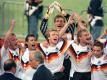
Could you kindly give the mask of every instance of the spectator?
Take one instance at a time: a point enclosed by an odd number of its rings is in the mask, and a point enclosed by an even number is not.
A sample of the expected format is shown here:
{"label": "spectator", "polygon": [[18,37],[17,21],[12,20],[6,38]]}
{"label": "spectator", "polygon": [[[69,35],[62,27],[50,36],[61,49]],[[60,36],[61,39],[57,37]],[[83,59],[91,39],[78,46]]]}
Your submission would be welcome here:
{"label": "spectator", "polygon": [[25,13],[27,17],[28,23],[28,33],[30,34],[34,34],[37,39],[38,37],[38,20],[41,19],[43,10],[43,6],[39,4],[43,3],[42,2],[42,0],[27,0],[26,3],[26,8]]}
{"label": "spectator", "polygon": [[[88,8],[87,12],[89,15],[89,21],[88,19],[90,26],[90,31],[92,35],[94,40],[96,40],[100,35],[104,24],[103,23],[103,16],[104,16],[103,12],[104,14],[102,4],[102,0],[91,0]],[[97,31],[96,32],[96,30],[97,30]]]}
{"label": "spectator", "polygon": [[17,68],[15,61],[11,59],[9,59],[4,62],[4,67],[5,73],[0,76],[0,80],[22,80],[20,79],[14,76],[16,75],[14,75],[16,72],[16,66]]}

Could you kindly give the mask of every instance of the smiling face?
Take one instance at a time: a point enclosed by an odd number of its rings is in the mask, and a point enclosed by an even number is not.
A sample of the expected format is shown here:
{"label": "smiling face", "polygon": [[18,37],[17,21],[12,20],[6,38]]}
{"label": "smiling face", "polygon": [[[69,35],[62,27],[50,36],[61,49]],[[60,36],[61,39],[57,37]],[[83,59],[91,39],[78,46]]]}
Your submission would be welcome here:
{"label": "smiling face", "polygon": [[65,24],[65,20],[63,16],[59,15],[55,17],[54,22],[55,27],[57,31],[60,31],[62,27],[64,27]]}

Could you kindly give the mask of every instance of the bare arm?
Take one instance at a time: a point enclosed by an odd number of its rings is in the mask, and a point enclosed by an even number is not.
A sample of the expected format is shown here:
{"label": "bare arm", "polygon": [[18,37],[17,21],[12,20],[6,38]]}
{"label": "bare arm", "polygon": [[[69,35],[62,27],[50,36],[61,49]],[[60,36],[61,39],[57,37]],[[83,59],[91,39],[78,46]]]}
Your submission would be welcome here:
{"label": "bare arm", "polygon": [[13,18],[10,23],[10,25],[9,29],[6,34],[5,36],[4,47],[6,50],[8,48],[9,42],[8,38],[9,36],[13,31],[15,24],[15,20]]}
{"label": "bare arm", "polygon": [[106,28],[104,32],[98,39],[97,37],[97,41],[99,41],[103,43],[105,43],[107,39],[105,38],[107,35],[107,30]]}
{"label": "bare arm", "polygon": [[66,31],[69,25],[69,23],[67,22],[64,27],[60,30],[59,35],[59,37],[62,37],[62,34],[63,36]]}
{"label": "bare arm", "polygon": [[4,43],[1,49],[1,58],[5,57],[7,52],[7,48],[9,47],[10,43],[9,36],[13,31],[15,24],[15,20],[11,20],[9,29],[5,35],[5,38]]}
{"label": "bare arm", "polygon": [[12,34],[15,24],[15,20],[13,18],[10,23],[10,25],[9,29],[6,34],[6,38],[11,32]]}
{"label": "bare arm", "polygon": [[68,22],[66,23],[64,27],[60,30],[59,35],[60,38],[63,34],[64,36],[64,34],[71,23],[72,24],[74,22],[73,17],[73,13],[69,18]]}
{"label": "bare arm", "polygon": [[76,13],[74,13],[76,21],[77,21],[78,25],[79,28],[82,29],[87,29],[87,25],[85,21],[80,17],[82,16],[80,16]]}
{"label": "bare arm", "polygon": [[[54,2],[54,6],[60,13],[66,20],[67,22],[69,20],[70,14],[66,13],[66,11],[64,11],[64,10],[60,4],[59,2],[55,1]],[[74,34],[75,25],[76,27],[75,23],[71,23],[73,24],[67,25],[69,26],[66,30],[67,34],[69,31],[70,35],[72,35]]]}

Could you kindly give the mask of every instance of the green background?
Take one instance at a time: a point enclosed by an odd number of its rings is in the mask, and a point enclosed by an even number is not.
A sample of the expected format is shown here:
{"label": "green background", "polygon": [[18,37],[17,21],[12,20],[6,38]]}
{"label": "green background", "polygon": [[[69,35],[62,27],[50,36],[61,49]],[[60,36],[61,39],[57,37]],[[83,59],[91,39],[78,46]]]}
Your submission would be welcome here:
{"label": "green background", "polygon": [[[26,16],[24,16],[24,6],[25,0],[0,0],[0,36],[3,36],[7,31],[9,27],[9,23],[12,18],[14,18],[16,21],[16,25],[14,31],[18,37],[23,38],[27,35],[27,23]],[[89,1],[91,0],[56,0],[57,1],[61,4],[62,8],[67,9],[66,11],[69,13],[76,12],[82,16],[84,20],[88,21],[87,20],[87,16],[86,12],[80,13],[84,10],[86,10],[89,4]],[[48,27],[50,28],[54,27],[53,23],[53,19],[56,14],[57,13],[59,12],[55,11],[50,17],[49,19],[49,23]],[[44,0],[43,1],[43,5],[47,6],[55,0]],[[103,4],[105,12],[107,12],[107,0],[103,0]],[[105,29],[107,26],[107,13],[105,13],[104,19]],[[40,32],[39,30],[39,38],[39,39],[43,39],[43,37]],[[47,8],[45,6],[44,13],[45,13]],[[38,30],[40,26],[40,21],[38,27]]]}

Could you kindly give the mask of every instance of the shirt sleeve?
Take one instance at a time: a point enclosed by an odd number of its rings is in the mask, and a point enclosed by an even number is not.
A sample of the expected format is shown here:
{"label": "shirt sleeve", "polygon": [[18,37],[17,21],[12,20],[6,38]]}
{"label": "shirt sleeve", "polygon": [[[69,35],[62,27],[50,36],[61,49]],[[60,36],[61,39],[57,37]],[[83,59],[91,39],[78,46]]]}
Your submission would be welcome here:
{"label": "shirt sleeve", "polygon": [[43,18],[42,22],[41,23],[40,30],[44,37],[47,39],[47,35],[46,35],[48,23],[48,19]]}

